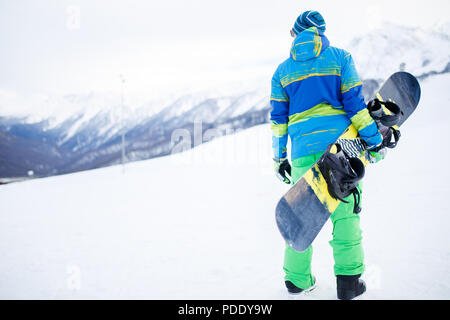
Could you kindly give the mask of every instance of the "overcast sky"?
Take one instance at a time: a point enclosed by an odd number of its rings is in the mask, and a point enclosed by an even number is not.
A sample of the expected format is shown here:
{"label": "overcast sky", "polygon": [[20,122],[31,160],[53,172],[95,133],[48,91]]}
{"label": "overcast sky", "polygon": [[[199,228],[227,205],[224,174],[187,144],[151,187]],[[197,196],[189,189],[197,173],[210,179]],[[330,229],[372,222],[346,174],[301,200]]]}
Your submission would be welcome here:
{"label": "overcast sky", "polygon": [[120,86],[118,75],[122,72],[127,79],[127,85],[130,90],[158,93],[162,94],[167,90],[191,86],[199,89],[221,84],[220,79],[232,79],[266,75],[269,69],[273,70],[283,57],[287,57],[291,41],[289,31],[296,17],[305,10],[314,9],[322,13],[327,23],[327,34],[334,45],[344,46],[348,40],[379,25],[385,20],[411,26],[421,25],[427,28],[448,21],[449,0],[407,1],[317,1],[314,8],[301,6],[305,1],[241,0],[176,0],[146,1],[80,0],[76,1],[56,0],[0,0],[0,91],[27,94],[43,93],[47,94],[94,91],[117,91]]}

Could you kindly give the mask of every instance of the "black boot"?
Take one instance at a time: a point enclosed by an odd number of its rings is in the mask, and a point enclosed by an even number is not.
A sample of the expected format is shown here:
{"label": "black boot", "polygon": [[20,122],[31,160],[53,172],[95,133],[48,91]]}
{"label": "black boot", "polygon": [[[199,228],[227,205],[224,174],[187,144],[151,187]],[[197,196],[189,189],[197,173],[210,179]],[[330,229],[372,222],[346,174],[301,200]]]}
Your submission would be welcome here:
{"label": "black boot", "polygon": [[337,275],[337,295],[338,299],[343,300],[350,300],[360,295],[366,291],[366,287],[363,280],[359,279],[361,275]]}
{"label": "black boot", "polygon": [[314,276],[313,277],[313,285],[310,287],[306,289],[299,288],[290,281],[285,281],[285,284],[287,289],[290,294],[299,294],[303,292],[307,292],[311,291],[315,288],[316,280]]}

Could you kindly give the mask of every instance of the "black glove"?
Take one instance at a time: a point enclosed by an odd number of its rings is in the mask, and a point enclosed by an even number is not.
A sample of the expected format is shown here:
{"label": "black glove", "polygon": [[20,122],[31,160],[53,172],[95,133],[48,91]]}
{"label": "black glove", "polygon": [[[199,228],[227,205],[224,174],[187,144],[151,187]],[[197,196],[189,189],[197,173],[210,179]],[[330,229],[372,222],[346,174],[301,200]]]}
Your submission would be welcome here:
{"label": "black glove", "polygon": [[287,184],[291,184],[291,180],[288,178],[291,178],[291,167],[287,159],[283,158],[284,159],[274,159],[274,168],[277,178],[281,181]]}

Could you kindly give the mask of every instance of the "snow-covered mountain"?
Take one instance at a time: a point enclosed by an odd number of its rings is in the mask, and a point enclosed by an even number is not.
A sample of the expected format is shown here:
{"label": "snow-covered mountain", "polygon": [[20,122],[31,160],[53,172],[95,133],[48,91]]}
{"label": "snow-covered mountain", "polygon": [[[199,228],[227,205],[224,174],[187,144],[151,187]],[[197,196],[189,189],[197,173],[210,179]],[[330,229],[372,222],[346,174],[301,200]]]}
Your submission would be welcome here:
{"label": "snow-covered mountain", "polygon": [[381,29],[376,29],[362,37],[355,38],[349,44],[347,48],[352,54],[355,60],[360,76],[364,79],[384,79],[397,70],[404,69],[420,78],[433,74],[450,71],[450,35],[449,24],[440,27],[434,30],[425,30],[421,28],[416,28],[401,26],[386,22]]}
{"label": "snow-covered mountain", "polygon": [[[0,299],[304,299],[336,299],[336,282],[333,272],[333,252],[328,242],[332,237],[332,224],[328,221],[315,241],[312,270],[317,280],[317,288],[308,295],[288,296],[284,285],[282,268],[284,243],[276,227],[274,212],[277,201],[289,187],[274,177],[271,156],[271,137],[268,124],[264,124],[235,134],[220,138],[183,153],[127,164],[124,170],[117,166],[0,186]],[[441,106],[450,103],[448,88],[450,73],[425,79],[422,83],[422,99],[417,110],[402,128],[402,137],[396,149],[388,151],[386,159],[377,164],[367,167],[362,202],[361,222],[366,269],[363,277],[369,289],[360,299],[450,299],[450,248],[448,244],[450,224],[450,204],[445,200],[449,192],[450,168],[441,160],[438,175],[430,173],[431,159],[438,153],[441,159],[448,159],[448,118],[450,110]]]}
{"label": "snow-covered mountain", "polygon": [[[175,129],[187,129],[193,137],[195,125],[201,122],[201,133],[215,127],[219,135],[224,134],[231,129],[236,130],[243,129],[267,122],[270,108],[267,88],[270,78],[269,74],[253,91],[236,90],[231,94],[218,94],[212,91],[166,97],[158,100],[127,94],[123,103],[121,95],[93,93],[44,97],[32,102],[26,101],[33,109],[40,110],[40,115],[35,113],[31,116],[10,116],[6,111],[12,108],[14,99],[0,92],[0,154],[0,178],[24,177],[31,169],[37,177],[102,167],[122,162],[122,139],[123,135],[126,161],[142,160],[171,153],[174,147],[172,135]],[[354,39],[347,48],[353,55],[364,82],[364,96],[369,100],[384,78],[401,68],[411,72],[421,79],[436,74],[450,72],[450,38],[447,27],[443,27],[438,31],[404,27],[386,23],[382,29],[374,30],[365,36]]]}
{"label": "snow-covered mountain", "polygon": [[66,96],[53,100],[46,100],[51,104],[66,105],[76,103],[81,106],[76,113],[66,116],[62,116],[36,119],[11,117],[0,117],[0,133],[3,139],[0,140],[0,150],[6,156],[0,162],[0,177],[16,177],[25,176],[30,169],[38,176],[44,176],[100,167],[121,162],[122,148],[122,135],[124,135],[127,161],[140,160],[168,154],[172,151],[171,134],[175,129],[184,128],[192,132],[196,123],[201,123],[204,130],[214,127],[225,133],[224,127],[238,129],[250,127],[267,121],[268,99],[261,91],[252,91],[235,96],[217,97],[203,94],[182,96],[171,102],[166,107],[157,109],[153,104],[144,104],[140,107],[130,108],[126,105],[120,106],[120,99],[112,100],[104,99],[100,101],[97,95],[75,96]]}

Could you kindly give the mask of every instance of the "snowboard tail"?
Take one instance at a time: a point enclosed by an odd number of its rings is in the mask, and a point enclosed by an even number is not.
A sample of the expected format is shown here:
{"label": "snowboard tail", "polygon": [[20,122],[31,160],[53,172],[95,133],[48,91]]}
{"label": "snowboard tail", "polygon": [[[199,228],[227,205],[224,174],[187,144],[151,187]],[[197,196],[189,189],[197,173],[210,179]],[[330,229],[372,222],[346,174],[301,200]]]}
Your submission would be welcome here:
{"label": "snowboard tail", "polygon": [[[330,212],[334,212],[338,205],[339,201],[331,197],[328,192],[326,183],[316,164],[305,175],[295,186],[292,191],[287,193],[279,202],[276,208],[276,218],[278,227],[282,236],[293,249],[299,251],[304,251],[310,246],[310,239],[314,239],[330,216]],[[305,212],[313,212],[316,214],[305,214]]]}
{"label": "snowboard tail", "polygon": [[[341,202],[341,201],[331,196],[328,190],[328,185],[316,162],[304,175],[280,200],[276,208],[276,219],[279,230],[286,242],[296,251],[303,251],[307,249],[318,234],[326,222]],[[339,139],[347,142],[357,138],[357,131],[352,124]],[[362,160],[367,163],[367,160],[359,154]]]}

